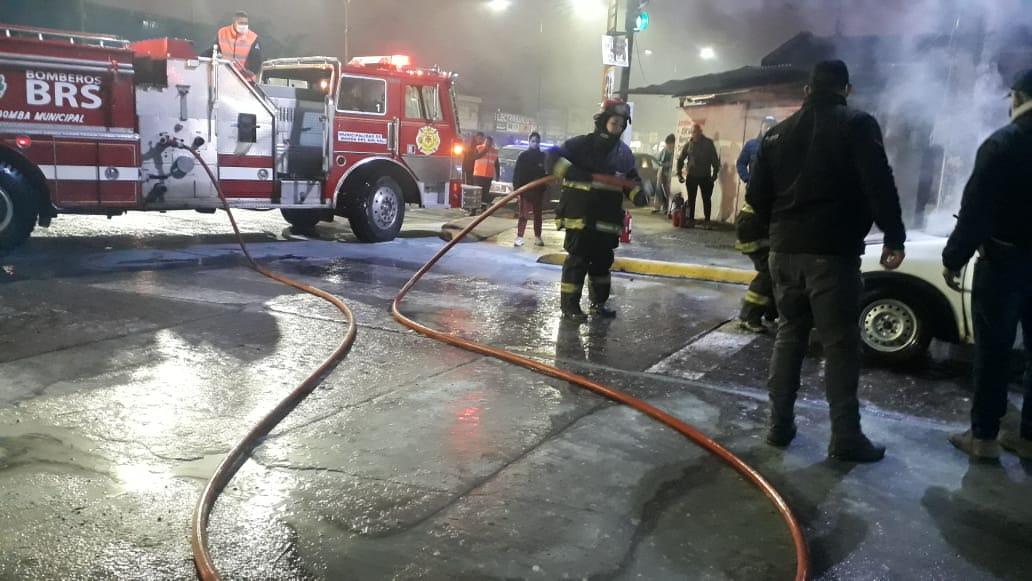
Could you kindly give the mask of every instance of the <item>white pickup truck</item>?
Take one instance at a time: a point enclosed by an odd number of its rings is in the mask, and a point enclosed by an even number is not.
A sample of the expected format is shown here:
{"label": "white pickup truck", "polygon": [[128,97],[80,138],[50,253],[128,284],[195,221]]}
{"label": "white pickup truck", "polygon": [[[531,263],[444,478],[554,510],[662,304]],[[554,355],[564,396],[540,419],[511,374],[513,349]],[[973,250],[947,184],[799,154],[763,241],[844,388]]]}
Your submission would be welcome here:
{"label": "white pickup truck", "polygon": [[861,313],[859,321],[863,346],[866,352],[880,360],[891,363],[904,363],[923,356],[933,338],[954,343],[973,343],[973,329],[971,319],[971,291],[974,272],[974,260],[965,267],[961,276],[963,292],[958,292],[947,287],[943,278],[941,255],[947,238],[921,233],[913,233],[908,236],[906,247],[907,256],[901,267],[894,271],[887,271],[880,266],[881,244],[880,237],[869,239],[868,249],[862,259],[861,268],[864,284]]}

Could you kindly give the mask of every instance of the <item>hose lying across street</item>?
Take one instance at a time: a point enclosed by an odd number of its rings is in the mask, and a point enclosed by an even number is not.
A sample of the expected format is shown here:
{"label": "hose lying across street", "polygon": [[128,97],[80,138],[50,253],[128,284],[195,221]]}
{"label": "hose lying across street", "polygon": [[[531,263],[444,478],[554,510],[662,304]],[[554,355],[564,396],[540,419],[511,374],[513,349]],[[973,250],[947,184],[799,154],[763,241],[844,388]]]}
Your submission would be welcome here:
{"label": "hose lying across street", "polygon": [[209,552],[207,527],[211,511],[218,497],[263,438],[301,403],[346,356],[354,344],[357,333],[357,325],[353,313],[345,303],[335,296],[325,291],[293,280],[287,277],[270,271],[259,265],[249,253],[229,205],[212,170],[194,148],[184,148],[190,151],[206,171],[213,184],[227,214],[240,247],[251,268],[262,275],[288,286],[320,298],[334,305],[344,316],[348,326],[338,347],[317,369],[285,397],[240,440],[219,465],[205,487],[194,511],[191,528],[191,541],[196,569],[200,579],[207,581],[221,579]]}
{"label": "hose lying across street", "polygon": [[[796,559],[796,581],[803,581],[808,577],[809,562],[807,545],[801,527],[787,504],[775,488],[754,469],[703,433],[660,409],[620,391],[583,377],[498,348],[476,343],[432,329],[410,319],[401,313],[400,306],[407,294],[435,264],[481,222],[527,190],[548,184],[556,178],[546,177],[530,183],[499,200],[446,244],[424,265],[419,269],[397,294],[392,304],[392,314],[399,323],[428,337],[454,346],[528,368],[539,373],[569,382],[639,411],[673,429],[729,465],[764,493],[781,515],[787,525],[795,547]],[[191,528],[191,541],[198,578],[206,581],[222,579],[210,555],[207,528],[211,512],[218,497],[263,438],[298,406],[347,355],[356,340],[357,326],[353,313],[343,301],[329,293],[270,271],[259,265],[249,252],[215,174],[195,149],[177,143],[180,148],[189,150],[208,174],[227,214],[240,247],[250,267],[260,274],[283,284],[323,299],[332,304],[344,315],[348,325],[340,344],[324,362],[285,397],[240,440],[219,465],[205,487],[194,511]],[[594,180],[624,185],[622,179],[596,175]]]}
{"label": "hose lying across street", "polygon": [[[498,201],[442,247],[403,287],[393,301],[392,314],[399,323],[428,337],[463,349],[522,366],[542,374],[563,380],[601,395],[609,399],[632,408],[673,429],[732,467],[748,481],[760,489],[773,504],[787,525],[794,544],[796,557],[796,581],[807,580],[809,568],[808,548],[801,526],[783,497],[762,475],[728,450],[701,432],[666,412],[628,394],[586,378],[501,349],[473,342],[430,328],[412,320],[401,313],[400,306],[406,295],[425,274],[431,270],[436,263],[478,225],[513,199],[531,189],[546,185],[557,178],[545,177],[521,187]],[[592,180],[620,186],[627,184],[623,180],[609,176],[595,175]]]}

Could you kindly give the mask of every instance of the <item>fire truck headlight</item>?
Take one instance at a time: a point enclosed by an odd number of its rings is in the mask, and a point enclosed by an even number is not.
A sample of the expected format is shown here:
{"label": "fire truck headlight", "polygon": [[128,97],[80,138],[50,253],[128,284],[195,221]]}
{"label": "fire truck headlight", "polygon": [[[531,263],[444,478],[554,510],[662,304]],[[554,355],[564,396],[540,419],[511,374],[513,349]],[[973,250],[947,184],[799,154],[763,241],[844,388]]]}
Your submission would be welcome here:
{"label": "fire truck headlight", "polygon": [[464,153],[465,148],[463,144],[459,143],[454,145],[452,149],[452,152],[455,157],[461,157]]}

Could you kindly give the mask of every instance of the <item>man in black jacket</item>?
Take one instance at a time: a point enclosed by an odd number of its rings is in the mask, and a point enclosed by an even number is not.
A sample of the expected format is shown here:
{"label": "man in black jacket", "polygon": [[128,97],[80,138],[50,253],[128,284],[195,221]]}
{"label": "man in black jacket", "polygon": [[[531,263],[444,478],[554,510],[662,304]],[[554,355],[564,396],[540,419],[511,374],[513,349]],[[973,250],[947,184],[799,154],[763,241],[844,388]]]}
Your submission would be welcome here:
{"label": "man in black jacket", "polygon": [[814,66],[803,108],[766,134],[745,198],[760,220],[769,224],[771,244],[770,264],[780,320],[769,376],[771,423],[766,442],[778,447],[787,446],[795,436],[794,406],[811,327],[816,326],[826,356],[825,383],[833,428],[828,455],[845,461],[874,462],[884,457],[884,447],[872,444],[862,432],[857,394],[860,363],[858,320],[861,285],[859,266],[865,238],[874,223],[885,233],[881,264],[887,269],[897,269],[904,257],[905,232],[894,177],[887,160],[878,123],[871,115],[848,107],[845,100],[851,90],[848,69],[842,61],[826,61]]}
{"label": "man in black jacket", "polygon": [[[541,137],[539,133],[535,131],[530,134],[528,141],[528,149],[521,153],[516,160],[513,176],[513,189],[518,189],[547,175],[545,168],[546,155],[540,148]],[[519,247],[524,245],[524,235],[528,219],[533,213],[535,241],[536,246],[545,246],[542,237],[542,216],[546,186],[539,186],[522,194],[519,199],[519,217],[517,225],[517,236],[513,245]]]}
{"label": "man in black jacket", "polygon": [[994,459],[1000,456],[1000,445],[1026,459],[1032,459],[1032,367],[1027,368],[1024,380],[1025,394],[1019,434],[1005,433],[997,440],[1001,420],[1006,411],[1011,351],[1015,341],[1017,325],[1021,323],[1026,351],[1032,352],[1032,231],[1028,224],[1032,209],[1032,69],[1022,74],[1012,88],[1012,122],[991,136],[979,148],[974,169],[964,192],[958,222],[943,252],[944,274],[948,285],[959,291],[961,271],[978,249],[981,253],[975,269],[972,298],[973,321],[976,345],[974,372],[975,391],[971,414],[971,431],[949,436],[952,443],[975,459]]}
{"label": "man in black jacket", "polygon": [[[686,185],[685,197],[687,204],[687,211],[688,227],[695,227],[695,218],[696,198],[700,188],[702,196],[704,219],[707,226],[711,218],[712,198],[715,180],[719,177],[720,161],[714,142],[704,135],[701,125],[695,124],[692,128],[691,138],[684,145],[678,158],[677,169],[679,181]],[[685,175],[685,168],[687,160],[687,175]]]}

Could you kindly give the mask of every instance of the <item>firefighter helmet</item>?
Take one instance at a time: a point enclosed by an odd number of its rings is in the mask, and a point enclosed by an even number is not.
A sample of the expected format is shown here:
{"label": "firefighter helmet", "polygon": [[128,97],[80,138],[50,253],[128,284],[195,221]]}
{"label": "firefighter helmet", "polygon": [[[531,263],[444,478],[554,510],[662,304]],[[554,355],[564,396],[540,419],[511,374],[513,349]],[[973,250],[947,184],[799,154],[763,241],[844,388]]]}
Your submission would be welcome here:
{"label": "firefighter helmet", "polygon": [[624,117],[626,123],[631,124],[630,106],[620,98],[613,97],[603,102],[599,117],[604,121],[610,117],[616,115]]}

